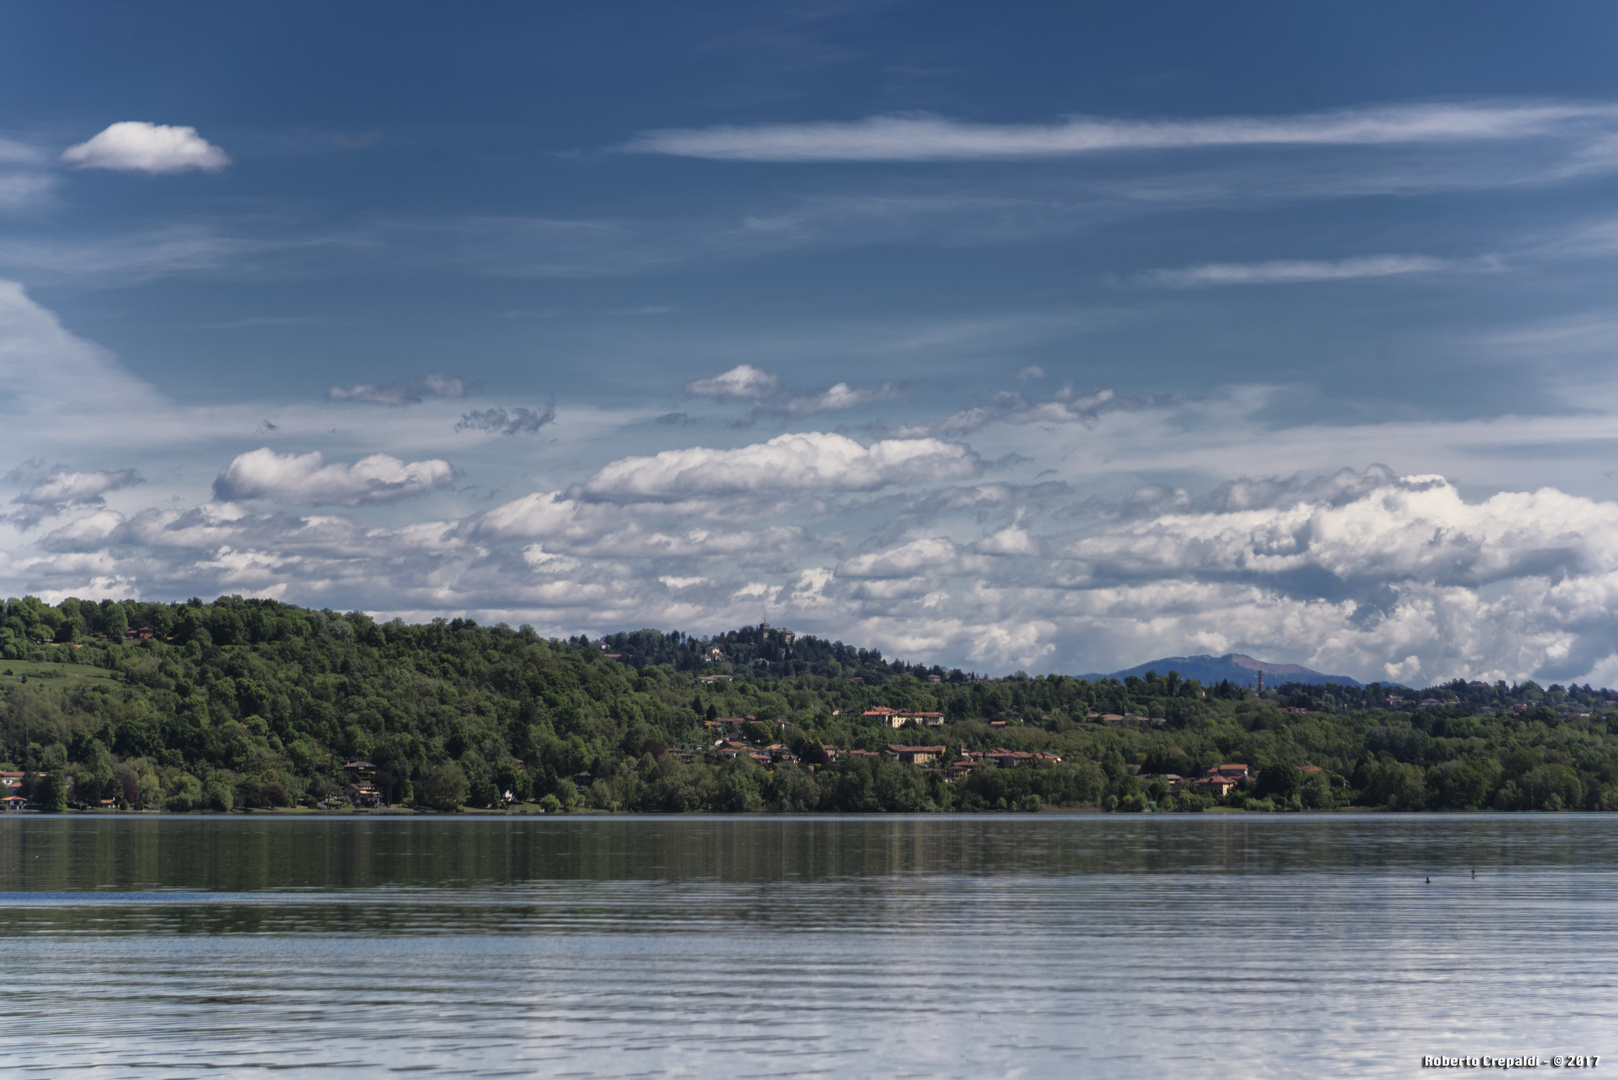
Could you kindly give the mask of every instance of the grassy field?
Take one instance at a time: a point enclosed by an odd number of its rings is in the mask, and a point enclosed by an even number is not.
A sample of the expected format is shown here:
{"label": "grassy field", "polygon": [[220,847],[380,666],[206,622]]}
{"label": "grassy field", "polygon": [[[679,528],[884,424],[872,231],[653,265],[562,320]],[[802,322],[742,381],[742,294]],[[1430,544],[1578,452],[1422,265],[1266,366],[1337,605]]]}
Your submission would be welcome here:
{"label": "grassy field", "polygon": [[65,686],[90,681],[114,681],[114,673],[107,669],[76,663],[64,664],[18,660],[0,660],[0,687],[17,685],[17,676],[26,676],[31,683],[47,686]]}

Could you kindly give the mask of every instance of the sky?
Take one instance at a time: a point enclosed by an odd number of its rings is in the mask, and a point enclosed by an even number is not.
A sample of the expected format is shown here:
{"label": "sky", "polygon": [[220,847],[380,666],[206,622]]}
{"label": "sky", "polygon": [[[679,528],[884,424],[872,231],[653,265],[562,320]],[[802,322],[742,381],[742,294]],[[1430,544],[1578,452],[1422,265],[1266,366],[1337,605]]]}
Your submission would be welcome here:
{"label": "sky", "polygon": [[1604,3],[596,3],[125,4],[0,2],[0,596],[169,599],[237,594],[412,620],[462,616],[567,635],[652,627],[705,635],[761,620],[915,660],[989,673],[1106,671],[1169,655],[1240,652],[1367,680],[1528,679],[1618,685],[1618,122],[1617,7]]}

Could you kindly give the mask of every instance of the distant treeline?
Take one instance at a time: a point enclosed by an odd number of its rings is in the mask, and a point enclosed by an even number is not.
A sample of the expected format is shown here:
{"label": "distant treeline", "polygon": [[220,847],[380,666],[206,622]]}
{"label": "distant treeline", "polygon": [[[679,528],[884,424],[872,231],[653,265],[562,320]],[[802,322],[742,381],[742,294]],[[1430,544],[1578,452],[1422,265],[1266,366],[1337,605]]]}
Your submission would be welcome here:
{"label": "distant treeline", "polygon": [[[5,601],[0,627],[0,756],[36,809],[102,805],[175,811],[336,804],[351,796],[357,761],[381,803],[446,810],[533,802],[547,808],[666,811],[940,811],[1071,806],[1118,810],[1295,809],[1618,810],[1618,704],[1606,689],[1455,682],[1418,691],[1398,687],[1284,686],[1263,693],[1225,683],[1207,688],[1170,672],[1095,682],[1054,675],[995,678],[884,659],[880,653],[760,625],[707,637],[645,630],[598,639],[546,640],[530,629],[442,619],[421,626],[237,597],[177,604],[68,600],[52,607],[32,597]],[[998,748],[1060,756],[1006,769],[984,762],[950,783],[943,768],[968,752]],[[824,749],[879,751],[888,743],[944,747],[936,766],[904,765],[889,757],[829,756]],[[705,719],[747,716],[751,753],[720,754]],[[1247,763],[1256,778],[1223,796],[1189,785],[1217,764]],[[876,706],[943,714],[942,728],[893,730],[862,713]]]}

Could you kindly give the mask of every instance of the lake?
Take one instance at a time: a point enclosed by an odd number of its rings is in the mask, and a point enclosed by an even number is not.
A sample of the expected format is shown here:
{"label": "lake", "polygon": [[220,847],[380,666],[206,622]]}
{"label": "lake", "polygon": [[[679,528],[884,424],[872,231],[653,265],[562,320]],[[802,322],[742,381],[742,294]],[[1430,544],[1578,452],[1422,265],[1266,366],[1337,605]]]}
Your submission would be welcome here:
{"label": "lake", "polygon": [[901,817],[370,817],[0,816],[0,947],[7,976],[0,1000],[0,1057],[6,1076],[381,1076],[396,1072],[479,1077],[1186,1077],[1417,1076],[1422,1054],[1614,1054],[1590,1075],[1618,1064],[1618,815],[1037,815]]}

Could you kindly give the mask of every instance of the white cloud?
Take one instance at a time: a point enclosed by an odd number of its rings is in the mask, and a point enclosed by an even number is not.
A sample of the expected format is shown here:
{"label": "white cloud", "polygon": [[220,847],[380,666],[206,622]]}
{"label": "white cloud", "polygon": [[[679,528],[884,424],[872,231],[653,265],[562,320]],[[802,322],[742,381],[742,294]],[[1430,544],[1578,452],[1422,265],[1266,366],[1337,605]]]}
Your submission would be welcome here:
{"label": "white cloud", "polygon": [[986,554],[1009,555],[1038,555],[1039,546],[1026,529],[1014,524],[996,532],[979,541],[975,546],[978,551]]}
{"label": "white cloud", "polygon": [[935,482],[971,476],[981,468],[977,456],[966,447],[932,438],[882,440],[868,447],[841,434],[811,432],[780,435],[764,443],[728,450],[699,447],[662,452],[650,457],[630,457],[609,464],[579,487],[585,498],[624,501],[780,493],[812,490],[867,491],[894,484]]}
{"label": "white cloud", "polygon": [[351,465],[336,463],[326,466],[319,450],[305,454],[279,454],[267,447],[239,455],[219,474],[214,484],[214,496],[221,501],[264,499],[293,504],[356,506],[391,502],[420,495],[452,483],[454,471],[448,462],[437,459],[407,463],[387,454],[373,454]]}
{"label": "white cloud", "polygon": [[327,400],[341,402],[349,401],[394,406],[420,404],[426,397],[457,399],[476,393],[481,387],[478,382],[466,383],[460,378],[433,373],[422,377],[379,384],[362,383],[347,387],[331,386],[325,394]]}
{"label": "white cloud", "polygon": [[[777,557],[802,548],[806,539],[803,528],[780,526],[757,530],[719,530],[685,525],[664,529],[633,519],[619,506],[577,501],[560,492],[535,492],[468,519],[461,527],[462,534],[479,541],[542,540],[548,557],[558,552],[600,558],[670,558]],[[672,516],[677,520],[685,515],[677,511]]]}
{"label": "white cloud", "polygon": [[1595,502],[1549,489],[1528,493],[1502,493],[1470,505],[1441,477],[1415,476],[1384,482],[1343,503],[1300,501],[1290,505],[1194,514],[1172,514],[1118,526],[1073,542],[1068,551],[1098,574],[1172,576],[1231,575],[1243,580],[1279,580],[1298,573],[1323,573],[1340,583],[1416,581],[1474,586],[1527,574],[1618,573],[1618,504]]}
{"label": "white cloud", "polygon": [[788,415],[810,415],[846,409],[871,402],[895,397],[903,391],[901,386],[891,383],[878,386],[855,388],[844,382],[840,382],[825,390],[813,391],[793,395],[779,406],[779,411]]}
{"label": "white cloud", "polygon": [[746,364],[742,364],[716,377],[688,382],[684,388],[684,393],[690,396],[712,397],[722,400],[735,398],[756,399],[767,397],[774,392],[778,382],[778,376]]}
{"label": "white cloud", "polygon": [[71,147],[61,154],[61,161],[75,167],[162,174],[196,170],[212,172],[221,170],[232,162],[225,152],[203,139],[193,127],[161,125],[137,121],[126,121],[113,124],[86,142]]}
{"label": "white cloud", "polygon": [[1021,393],[1003,392],[995,394],[989,404],[970,408],[931,423],[895,428],[892,434],[908,436],[929,435],[964,435],[978,430],[990,423],[1033,424],[1056,424],[1089,423],[1106,411],[1122,408],[1138,408],[1165,403],[1158,399],[1124,399],[1108,388],[1078,394],[1069,383],[1046,401],[1031,401]]}
{"label": "white cloud", "polygon": [[910,578],[925,572],[953,571],[957,568],[958,554],[956,547],[948,538],[931,537],[913,541],[896,548],[852,557],[846,560],[836,568],[837,576],[847,578]]}
{"label": "white cloud", "polygon": [[1178,287],[1259,284],[1287,284],[1417,275],[1469,269],[1497,269],[1498,261],[1471,262],[1412,255],[1378,255],[1330,261],[1284,260],[1242,264],[1209,264],[1182,269],[1155,270],[1145,275],[1147,280],[1167,286]]}
{"label": "white cloud", "polygon": [[40,545],[49,551],[92,551],[102,548],[126,522],[123,515],[111,510],[100,510],[76,519],[51,532],[41,539]]}
{"label": "white cloud", "polygon": [[140,482],[133,469],[112,471],[76,472],[58,472],[31,486],[15,498],[16,503],[38,506],[54,506],[72,503],[99,502],[104,493]]}
{"label": "white cloud", "polygon": [[930,161],[1046,158],[1109,152],[1257,146],[1350,146],[1514,140],[1557,135],[1600,135],[1611,132],[1618,119],[1618,107],[1609,103],[1487,103],[1410,105],[1275,117],[1219,117],[1189,120],[1120,120],[1081,116],[1049,124],[976,124],[921,114],[873,117],[851,122],[784,123],[651,131],[621,147],[626,151],[737,161],[805,162],[856,161]]}

